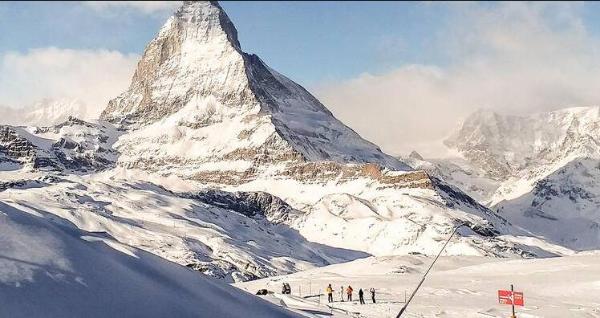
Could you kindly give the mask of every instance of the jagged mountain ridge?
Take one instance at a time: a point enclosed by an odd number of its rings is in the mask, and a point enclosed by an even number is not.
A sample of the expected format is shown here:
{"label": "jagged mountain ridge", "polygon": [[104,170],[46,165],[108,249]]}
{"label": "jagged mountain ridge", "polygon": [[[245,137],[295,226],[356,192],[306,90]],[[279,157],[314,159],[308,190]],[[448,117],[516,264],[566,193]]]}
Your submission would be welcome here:
{"label": "jagged mountain ridge", "polygon": [[112,125],[99,123],[90,123],[70,116],[64,122],[53,126],[39,127],[9,126],[0,126],[0,163],[7,169],[45,170],[79,172],[93,172],[113,167],[118,154],[112,147],[119,134]]}

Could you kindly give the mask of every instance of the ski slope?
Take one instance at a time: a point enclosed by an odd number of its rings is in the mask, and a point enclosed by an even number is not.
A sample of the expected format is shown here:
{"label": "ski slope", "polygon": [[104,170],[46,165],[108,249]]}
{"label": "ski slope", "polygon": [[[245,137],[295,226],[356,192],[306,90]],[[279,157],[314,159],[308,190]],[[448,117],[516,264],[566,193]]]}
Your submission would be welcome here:
{"label": "ski slope", "polygon": [[[513,260],[463,256],[441,257],[402,317],[455,317],[459,318],[474,317],[510,317],[510,306],[498,304],[497,289],[510,289],[510,284],[514,284],[515,290],[524,292],[525,307],[517,307],[517,318],[560,317],[600,317],[600,253],[585,253],[572,256],[541,259]],[[282,282],[289,282],[292,288],[292,297],[277,294],[266,298],[270,300],[284,298],[284,303],[295,309],[309,308],[339,317],[395,317],[432,260],[421,256],[391,256],[387,257],[372,257],[341,264],[332,265],[289,275],[236,284],[240,288],[253,293],[262,287],[280,293]],[[321,305],[318,297],[303,298],[307,296],[322,293],[329,282],[335,288],[333,310],[326,306],[326,295],[321,296]],[[354,303],[340,302],[340,288],[349,284],[354,288]],[[358,304],[358,288],[365,290],[366,305]],[[377,303],[372,305],[368,291],[372,287],[376,288]]]}

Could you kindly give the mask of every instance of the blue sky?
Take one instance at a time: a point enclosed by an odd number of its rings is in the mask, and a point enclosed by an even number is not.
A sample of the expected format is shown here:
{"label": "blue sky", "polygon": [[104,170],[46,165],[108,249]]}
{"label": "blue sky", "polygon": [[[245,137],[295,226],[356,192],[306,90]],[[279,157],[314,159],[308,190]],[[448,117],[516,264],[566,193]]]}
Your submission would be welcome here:
{"label": "blue sky", "polygon": [[[364,72],[378,72],[407,63],[444,63],[444,55],[428,49],[440,28],[445,24],[449,10],[443,6],[415,3],[372,2],[224,2],[222,4],[237,27],[244,50],[257,54],[274,67],[302,83],[310,85],[320,82],[350,78]],[[90,6],[76,3],[54,3],[2,2],[0,6],[0,54],[4,51],[15,51],[25,52],[29,49],[49,46],[74,49],[101,49],[115,50],[125,53],[141,53],[145,45],[155,34],[169,14],[169,10],[148,14],[132,8],[121,8],[117,10],[98,10]],[[315,65],[327,65],[327,67],[315,67]]]}
{"label": "blue sky", "polygon": [[[427,156],[435,156],[446,150],[441,143],[472,111],[483,108],[503,113],[524,114],[574,106],[600,105],[600,3],[538,2],[472,2],[466,3],[396,2],[222,2],[223,6],[238,30],[243,50],[257,54],[273,68],[307,87],[341,120],[392,154],[405,154],[415,149]],[[74,2],[0,2],[0,106],[26,107],[43,98],[77,98],[88,106],[89,114],[98,114],[110,99],[126,89],[143,49],[177,5],[161,2],[82,3]]]}

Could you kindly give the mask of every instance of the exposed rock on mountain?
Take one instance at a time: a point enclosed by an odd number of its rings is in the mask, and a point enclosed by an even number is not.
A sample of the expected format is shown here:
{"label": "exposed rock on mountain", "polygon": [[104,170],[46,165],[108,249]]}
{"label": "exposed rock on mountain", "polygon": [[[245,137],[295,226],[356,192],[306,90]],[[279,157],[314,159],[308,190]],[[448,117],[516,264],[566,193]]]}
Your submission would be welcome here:
{"label": "exposed rock on mountain", "polygon": [[275,223],[280,223],[290,221],[291,214],[294,214],[293,208],[284,201],[277,197],[265,192],[237,192],[233,193],[216,190],[207,190],[199,193],[185,196],[206,203],[221,207],[225,209],[238,212],[250,217],[264,217],[269,221]]}
{"label": "exposed rock on mountain", "polygon": [[506,116],[486,111],[479,111],[470,116],[458,131],[446,141],[447,146],[458,150],[473,166],[477,168],[488,177],[499,180],[505,180],[512,176],[519,176],[524,172],[534,174],[537,167],[558,164],[563,164],[571,158],[584,157],[600,157],[600,107],[576,107],[528,116]]}
{"label": "exposed rock on mountain", "polygon": [[92,172],[108,168],[114,165],[118,153],[111,148],[117,137],[117,133],[112,125],[92,124],[70,116],[66,121],[58,125],[40,128],[32,127],[0,126],[0,150],[3,165],[18,165],[14,168],[37,169],[63,171]]}

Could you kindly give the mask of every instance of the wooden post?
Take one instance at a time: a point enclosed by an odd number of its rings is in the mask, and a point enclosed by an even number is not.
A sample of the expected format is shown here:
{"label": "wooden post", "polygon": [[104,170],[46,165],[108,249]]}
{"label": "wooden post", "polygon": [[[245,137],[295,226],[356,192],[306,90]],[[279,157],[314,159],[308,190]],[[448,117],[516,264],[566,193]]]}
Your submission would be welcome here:
{"label": "wooden post", "polygon": [[511,284],[511,295],[512,311],[512,318],[516,318],[515,312],[514,295],[514,291],[513,284]]}

